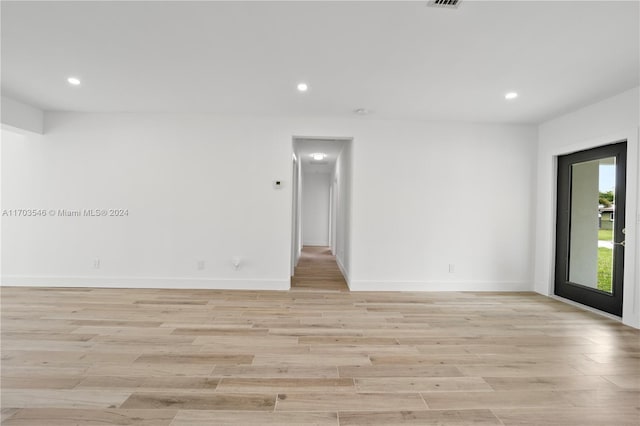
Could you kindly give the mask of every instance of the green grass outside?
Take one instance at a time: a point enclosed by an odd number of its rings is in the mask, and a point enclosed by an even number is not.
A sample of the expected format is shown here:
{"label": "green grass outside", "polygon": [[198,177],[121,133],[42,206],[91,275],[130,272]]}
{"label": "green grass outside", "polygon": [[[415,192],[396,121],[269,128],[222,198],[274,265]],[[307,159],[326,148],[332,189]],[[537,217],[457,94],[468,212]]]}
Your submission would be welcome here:
{"label": "green grass outside", "polygon": [[613,230],[604,229],[600,229],[598,232],[598,240],[605,241],[612,241],[613,234]]}
{"label": "green grass outside", "polygon": [[612,279],[613,259],[613,250],[605,247],[598,247],[598,283],[597,288],[602,291],[611,292]]}

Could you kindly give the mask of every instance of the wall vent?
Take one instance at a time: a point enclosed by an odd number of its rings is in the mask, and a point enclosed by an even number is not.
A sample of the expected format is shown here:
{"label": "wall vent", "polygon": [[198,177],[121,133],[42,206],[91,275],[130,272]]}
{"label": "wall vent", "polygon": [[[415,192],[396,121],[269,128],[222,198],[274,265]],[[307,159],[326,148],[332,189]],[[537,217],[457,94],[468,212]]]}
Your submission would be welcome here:
{"label": "wall vent", "polygon": [[434,7],[449,8],[458,8],[458,7],[462,0],[430,0],[427,5],[428,6]]}

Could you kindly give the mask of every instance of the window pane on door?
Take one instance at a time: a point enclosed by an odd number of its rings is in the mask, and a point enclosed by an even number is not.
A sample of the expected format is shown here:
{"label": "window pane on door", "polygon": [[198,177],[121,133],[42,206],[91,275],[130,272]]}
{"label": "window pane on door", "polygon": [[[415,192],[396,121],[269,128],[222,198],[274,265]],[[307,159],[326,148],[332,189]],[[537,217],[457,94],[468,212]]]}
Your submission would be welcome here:
{"label": "window pane on door", "polygon": [[613,250],[613,236],[615,212],[615,157],[608,157],[597,160],[576,163],[571,166],[570,244],[569,249],[569,281],[584,286],[610,293],[612,292]]}

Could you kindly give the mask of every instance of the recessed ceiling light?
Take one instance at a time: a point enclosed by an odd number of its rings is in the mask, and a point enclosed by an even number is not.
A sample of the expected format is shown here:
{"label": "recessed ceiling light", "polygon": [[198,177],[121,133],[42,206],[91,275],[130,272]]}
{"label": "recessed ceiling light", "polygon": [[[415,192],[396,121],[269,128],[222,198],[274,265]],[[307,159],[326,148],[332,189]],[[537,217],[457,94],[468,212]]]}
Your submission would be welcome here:
{"label": "recessed ceiling light", "polygon": [[355,114],[362,115],[367,115],[371,113],[371,111],[365,108],[358,108],[353,111]]}
{"label": "recessed ceiling light", "polygon": [[514,92],[510,92],[505,94],[505,99],[510,100],[516,99],[518,97],[518,93]]}
{"label": "recessed ceiling light", "polygon": [[81,84],[81,82],[78,78],[74,77],[69,77],[67,80],[68,83],[72,85],[77,86]]}
{"label": "recessed ceiling light", "polygon": [[323,160],[326,156],[326,154],[322,153],[314,153],[310,155],[315,161],[319,161]]}
{"label": "recessed ceiling light", "polygon": [[298,91],[302,92],[306,92],[308,89],[308,85],[305,83],[299,83],[297,86]]}

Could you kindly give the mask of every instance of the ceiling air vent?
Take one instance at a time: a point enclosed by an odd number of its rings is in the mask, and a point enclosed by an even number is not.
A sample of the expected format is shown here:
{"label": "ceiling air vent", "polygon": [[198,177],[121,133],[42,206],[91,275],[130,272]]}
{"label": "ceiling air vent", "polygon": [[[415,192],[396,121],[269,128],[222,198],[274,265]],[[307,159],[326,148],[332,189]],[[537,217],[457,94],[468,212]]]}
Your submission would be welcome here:
{"label": "ceiling air vent", "polygon": [[430,0],[427,5],[428,6],[434,7],[449,8],[458,8],[459,4],[460,4],[461,0]]}

